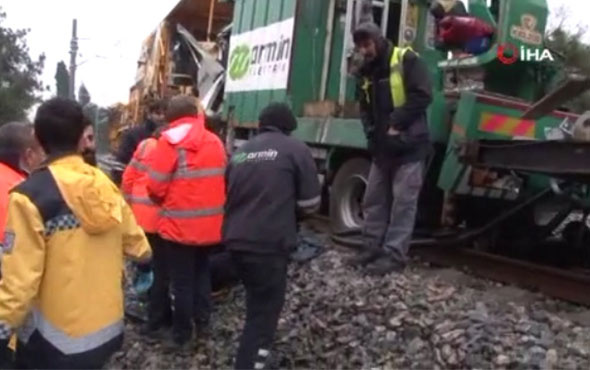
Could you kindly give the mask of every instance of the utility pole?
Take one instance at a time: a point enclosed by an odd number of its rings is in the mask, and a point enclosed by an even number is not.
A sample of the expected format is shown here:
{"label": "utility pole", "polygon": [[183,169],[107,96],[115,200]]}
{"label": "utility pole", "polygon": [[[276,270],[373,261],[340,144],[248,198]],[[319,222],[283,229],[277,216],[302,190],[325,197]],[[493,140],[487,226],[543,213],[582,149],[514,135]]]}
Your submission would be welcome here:
{"label": "utility pole", "polygon": [[212,0],[210,1],[209,14],[207,32],[207,41],[209,42],[211,39],[211,35],[213,23],[215,7],[215,1],[217,0]]}
{"label": "utility pole", "polygon": [[74,18],[72,26],[72,37],[70,45],[70,68],[69,75],[70,73],[69,84],[69,98],[75,101],[75,84],[76,64],[76,60],[78,49],[77,26],[77,20]]}

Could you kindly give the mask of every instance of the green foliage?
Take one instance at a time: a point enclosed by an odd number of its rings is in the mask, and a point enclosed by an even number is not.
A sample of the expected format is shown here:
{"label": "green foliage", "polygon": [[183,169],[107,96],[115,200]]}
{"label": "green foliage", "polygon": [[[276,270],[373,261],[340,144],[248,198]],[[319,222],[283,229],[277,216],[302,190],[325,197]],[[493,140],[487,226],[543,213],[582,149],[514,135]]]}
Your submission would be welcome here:
{"label": "green foliage", "polygon": [[62,60],[57,65],[56,73],[55,77],[56,81],[56,96],[62,98],[68,98],[69,94],[69,74],[65,64]]}
{"label": "green foliage", "polygon": [[15,120],[21,120],[25,119],[27,110],[40,100],[38,95],[44,88],[40,78],[42,71],[45,57],[42,54],[37,61],[33,61],[29,55],[29,50],[26,44],[25,38],[27,34],[28,30],[16,30],[3,26],[6,15],[0,7],[0,124]]}
{"label": "green foliage", "polygon": [[[583,39],[587,30],[585,26],[579,26],[573,28],[566,26],[567,12],[562,9],[558,15],[559,22],[550,29],[546,38],[546,46],[551,50],[559,55],[567,69],[590,76],[590,45],[584,42]],[[565,105],[574,112],[581,113],[590,110],[590,92],[587,92]]]}
{"label": "green foliage", "polygon": [[84,106],[88,105],[91,101],[91,97],[87,89],[84,84],[81,84],[81,85],[78,92],[78,102],[83,106]]}

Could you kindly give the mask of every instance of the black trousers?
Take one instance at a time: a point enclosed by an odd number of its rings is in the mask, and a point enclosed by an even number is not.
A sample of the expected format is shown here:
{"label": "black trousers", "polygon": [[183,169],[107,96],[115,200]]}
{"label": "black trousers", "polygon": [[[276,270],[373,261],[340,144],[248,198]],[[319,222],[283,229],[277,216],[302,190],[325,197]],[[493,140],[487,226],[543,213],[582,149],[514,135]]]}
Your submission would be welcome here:
{"label": "black trousers", "polygon": [[209,263],[209,252],[207,248],[185,245],[173,242],[167,242],[168,269],[172,284],[172,290],[174,298],[173,329],[173,336],[175,341],[180,344],[192,339],[193,329],[193,324],[200,325],[205,325],[209,322],[211,310],[211,281]]}
{"label": "black trousers", "polygon": [[164,241],[156,234],[146,234],[153,252],[153,257],[151,263],[154,275],[154,279],[149,298],[148,324],[151,328],[156,329],[171,323],[172,312],[169,288],[170,286],[170,277],[168,269],[168,264],[167,247]]}
{"label": "black trousers", "polygon": [[279,319],[285,300],[288,257],[280,255],[270,255],[233,251],[232,255],[238,274],[246,289],[246,319],[240,342],[235,364],[235,369],[247,369],[262,368],[268,364],[268,358],[274,339]]}

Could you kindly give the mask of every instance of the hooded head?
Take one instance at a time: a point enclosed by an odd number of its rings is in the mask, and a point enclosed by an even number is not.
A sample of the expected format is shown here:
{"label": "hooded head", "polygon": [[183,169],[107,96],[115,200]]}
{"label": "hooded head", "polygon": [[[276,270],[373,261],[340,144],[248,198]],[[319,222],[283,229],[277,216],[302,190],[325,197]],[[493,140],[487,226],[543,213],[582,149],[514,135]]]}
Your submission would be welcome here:
{"label": "hooded head", "polygon": [[371,63],[377,59],[386,52],[387,46],[387,40],[383,37],[381,29],[373,22],[367,22],[359,25],[353,33],[353,40],[356,48],[366,63]]}
{"label": "hooded head", "polygon": [[259,125],[262,130],[273,127],[288,135],[297,128],[297,121],[288,105],[281,103],[272,103],[262,110],[259,117]]}

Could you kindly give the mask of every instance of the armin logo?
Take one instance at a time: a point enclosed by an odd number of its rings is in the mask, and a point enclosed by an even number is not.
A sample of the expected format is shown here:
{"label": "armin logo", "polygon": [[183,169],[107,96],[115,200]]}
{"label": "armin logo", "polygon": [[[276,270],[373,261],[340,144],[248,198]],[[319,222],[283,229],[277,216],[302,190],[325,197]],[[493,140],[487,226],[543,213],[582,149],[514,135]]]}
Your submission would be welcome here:
{"label": "armin logo", "polygon": [[523,46],[519,49],[512,44],[508,43],[498,45],[497,55],[498,59],[504,64],[509,65],[513,64],[518,61],[532,62],[555,61],[551,53],[548,49],[530,49]]}
{"label": "armin logo", "polygon": [[251,62],[251,57],[250,48],[246,45],[240,45],[234,49],[230,57],[229,68],[229,75],[232,80],[238,80],[244,77],[247,73],[249,69]]}
{"label": "armin logo", "polygon": [[285,62],[288,62],[290,56],[291,38],[280,35],[279,39],[275,41],[271,41],[261,44],[252,45],[242,44],[237,46],[231,53],[229,63],[229,77],[233,80],[239,80],[245,77],[249,72],[254,74],[261,75],[268,73],[276,72],[281,68],[285,68]]}

